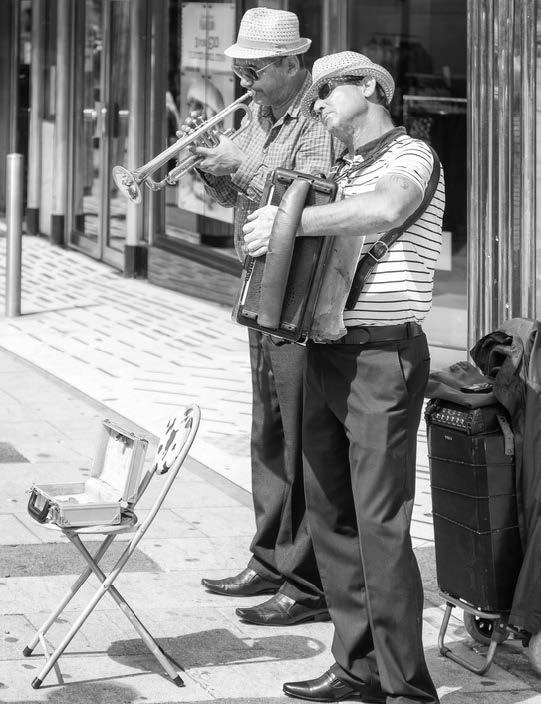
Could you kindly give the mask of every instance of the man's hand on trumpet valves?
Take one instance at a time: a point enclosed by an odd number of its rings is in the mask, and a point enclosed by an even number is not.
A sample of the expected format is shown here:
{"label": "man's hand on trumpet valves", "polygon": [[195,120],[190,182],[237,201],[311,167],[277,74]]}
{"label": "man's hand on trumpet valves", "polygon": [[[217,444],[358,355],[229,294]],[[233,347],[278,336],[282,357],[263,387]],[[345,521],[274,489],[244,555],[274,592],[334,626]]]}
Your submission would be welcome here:
{"label": "man's hand on trumpet valves", "polygon": [[278,210],[278,206],[272,205],[267,205],[249,214],[243,227],[245,248],[248,254],[253,257],[261,256],[267,253],[271,233],[274,221]]}
{"label": "man's hand on trumpet valves", "polygon": [[210,148],[202,146],[194,146],[191,153],[204,158],[196,167],[200,170],[211,174],[215,176],[222,176],[234,173],[239,167],[245,156],[244,152],[237,146],[233,140],[221,133],[219,139],[219,143],[216,147]]}
{"label": "man's hand on trumpet valves", "polygon": [[[233,141],[216,127],[205,132],[192,144],[188,148],[193,155],[202,157],[202,161],[197,164],[198,169],[216,176],[229,175],[237,170],[244,157],[244,153]],[[176,135],[180,138],[188,136],[196,129],[206,122],[202,117],[193,115],[185,120]]]}
{"label": "man's hand on trumpet valves", "polygon": [[[180,126],[179,130],[176,133],[177,138],[180,139],[190,136],[195,130],[205,124],[206,120],[197,112],[192,112]],[[217,127],[204,131],[195,142],[190,145],[190,149],[197,145],[208,147],[214,147],[218,145],[221,132]]]}

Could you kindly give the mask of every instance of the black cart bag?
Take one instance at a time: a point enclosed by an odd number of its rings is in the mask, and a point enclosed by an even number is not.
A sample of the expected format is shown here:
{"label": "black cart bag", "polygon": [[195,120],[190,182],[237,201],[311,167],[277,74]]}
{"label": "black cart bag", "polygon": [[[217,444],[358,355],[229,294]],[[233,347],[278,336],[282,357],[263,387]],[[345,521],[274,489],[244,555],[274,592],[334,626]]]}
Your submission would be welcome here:
{"label": "black cart bag", "polygon": [[497,401],[487,378],[467,362],[459,362],[446,370],[431,374],[427,392],[429,399],[425,413],[431,482],[438,587],[445,593],[486,611],[506,612],[510,610],[517,578],[522,560],[522,553],[517,511],[515,480],[514,439],[505,410]]}

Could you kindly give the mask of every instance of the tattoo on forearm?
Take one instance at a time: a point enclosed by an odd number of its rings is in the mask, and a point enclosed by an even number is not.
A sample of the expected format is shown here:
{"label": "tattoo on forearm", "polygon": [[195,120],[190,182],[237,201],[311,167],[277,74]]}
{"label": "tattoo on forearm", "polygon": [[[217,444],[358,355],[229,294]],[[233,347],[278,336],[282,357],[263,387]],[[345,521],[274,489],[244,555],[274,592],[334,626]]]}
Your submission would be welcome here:
{"label": "tattoo on forearm", "polygon": [[411,184],[410,180],[397,175],[393,175],[389,176],[390,181],[391,181],[405,191],[410,189],[412,184]]}

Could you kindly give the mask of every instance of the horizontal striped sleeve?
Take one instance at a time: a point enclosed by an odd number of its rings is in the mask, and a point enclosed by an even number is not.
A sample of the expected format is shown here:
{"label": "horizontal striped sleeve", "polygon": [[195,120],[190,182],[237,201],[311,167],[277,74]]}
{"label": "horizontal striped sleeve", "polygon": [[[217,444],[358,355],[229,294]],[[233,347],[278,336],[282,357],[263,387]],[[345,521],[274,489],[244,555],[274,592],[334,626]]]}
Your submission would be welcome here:
{"label": "horizontal striped sleeve", "polygon": [[402,150],[393,158],[389,162],[385,171],[385,175],[400,175],[414,181],[424,193],[428,184],[433,168],[433,157],[427,145],[419,140],[412,141],[412,143]]}

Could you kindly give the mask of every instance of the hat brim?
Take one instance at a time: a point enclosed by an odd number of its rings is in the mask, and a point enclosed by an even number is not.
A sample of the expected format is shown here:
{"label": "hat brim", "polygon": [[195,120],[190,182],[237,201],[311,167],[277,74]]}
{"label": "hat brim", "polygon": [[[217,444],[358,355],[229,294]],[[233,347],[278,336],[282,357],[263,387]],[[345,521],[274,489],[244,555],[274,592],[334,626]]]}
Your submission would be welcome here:
{"label": "hat brim", "polygon": [[286,46],[277,46],[273,47],[269,45],[265,47],[257,48],[244,46],[241,44],[236,43],[224,50],[224,54],[230,58],[247,59],[256,59],[270,57],[288,56],[306,53],[311,46],[312,40],[305,38],[301,38],[297,44]]}
{"label": "hat brim", "polygon": [[320,86],[330,79],[341,76],[353,76],[374,78],[384,91],[388,101],[390,104],[394,90],[389,87],[390,74],[384,70],[380,70],[378,66],[373,67],[365,67],[353,68],[341,67],[334,71],[329,72],[315,81],[310,87],[302,99],[300,108],[302,113],[308,117],[312,117],[311,108],[317,97]]}

